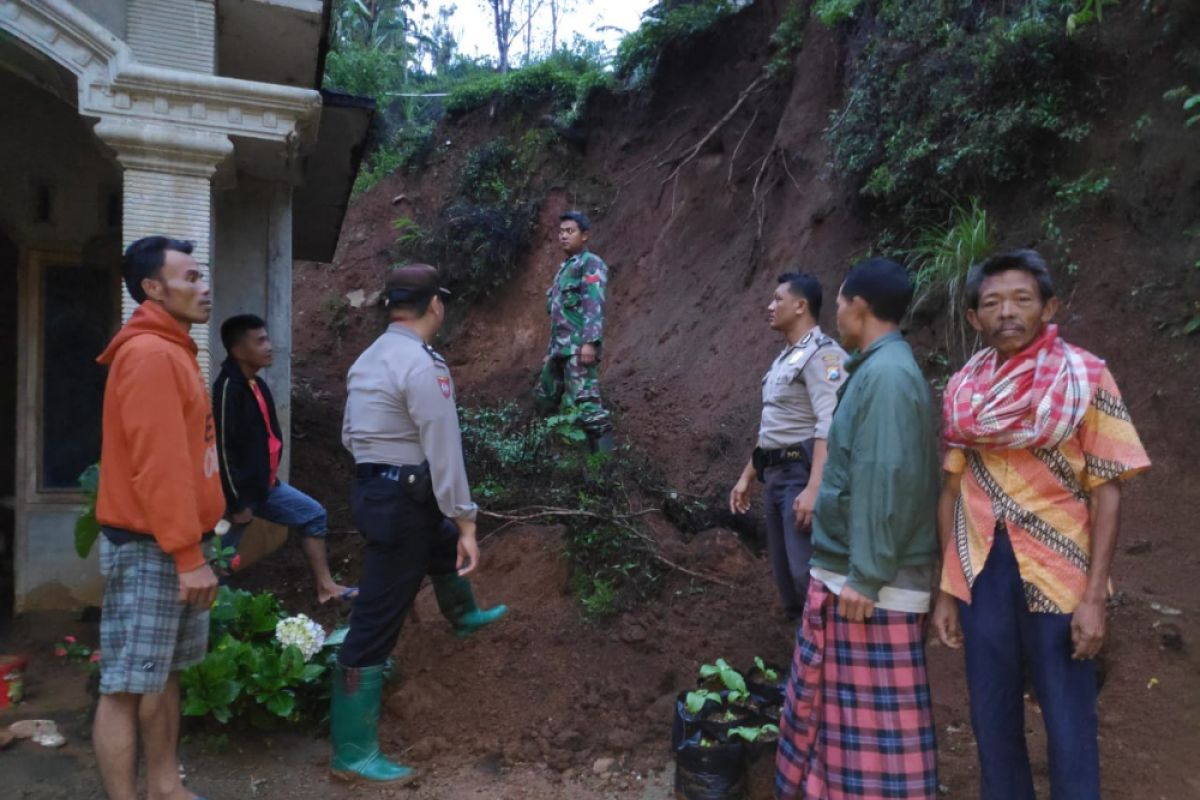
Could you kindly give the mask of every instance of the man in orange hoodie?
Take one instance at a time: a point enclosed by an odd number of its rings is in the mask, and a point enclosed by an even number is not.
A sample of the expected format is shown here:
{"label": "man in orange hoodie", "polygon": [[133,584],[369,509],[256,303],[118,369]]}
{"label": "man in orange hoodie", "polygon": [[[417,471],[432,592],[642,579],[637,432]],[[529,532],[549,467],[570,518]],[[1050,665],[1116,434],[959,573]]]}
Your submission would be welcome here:
{"label": "man in orange hoodie", "polygon": [[225,505],[220,480],[211,405],[197,359],[197,346],[188,333],[192,324],[206,324],[211,310],[210,289],[188,243],[156,235],[135,241],[125,253],[124,280],[129,293],[140,305],[97,360],[110,367],[103,407],[101,470],[96,514],[102,526],[100,561],[106,580],[101,619],[101,696],[95,718],[93,739],[100,770],[109,800],[137,800],[137,743],[140,735],[146,766],[148,800],[196,800],[181,782],[176,753],[180,711],[178,671],[202,660],[207,648],[209,610],[219,585],[202,549],[202,539],[224,515]]}

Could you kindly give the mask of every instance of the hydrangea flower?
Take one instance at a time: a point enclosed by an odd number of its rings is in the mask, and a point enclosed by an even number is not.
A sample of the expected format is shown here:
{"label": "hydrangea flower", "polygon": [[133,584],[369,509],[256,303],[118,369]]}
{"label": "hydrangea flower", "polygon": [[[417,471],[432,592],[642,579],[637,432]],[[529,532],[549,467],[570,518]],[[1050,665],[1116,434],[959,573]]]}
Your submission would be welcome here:
{"label": "hydrangea flower", "polygon": [[299,614],[279,621],[275,630],[275,637],[282,647],[295,646],[301,652],[306,662],[322,649],[326,637],[323,628],[304,614]]}

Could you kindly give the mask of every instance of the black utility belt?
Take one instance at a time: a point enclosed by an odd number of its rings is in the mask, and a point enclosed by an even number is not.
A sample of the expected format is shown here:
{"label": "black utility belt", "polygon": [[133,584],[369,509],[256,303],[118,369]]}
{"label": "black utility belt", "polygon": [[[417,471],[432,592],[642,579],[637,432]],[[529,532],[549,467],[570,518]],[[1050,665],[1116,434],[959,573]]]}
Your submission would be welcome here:
{"label": "black utility belt", "polygon": [[360,463],[356,465],[355,474],[358,479],[367,479],[378,477],[399,483],[412,500],[422,501],[432,496],[432,481],[429,465],[427,461],[417,465],[397,465],[377,463]]}
{"label": "black utility belt", "polygon": [[759,480],[763,481],[763,471],[768,468],[790,463],[799,463],[810,464],[809,450],[801,443],[784,448],[774,449],[755,448],[752,455],[752,463]]}

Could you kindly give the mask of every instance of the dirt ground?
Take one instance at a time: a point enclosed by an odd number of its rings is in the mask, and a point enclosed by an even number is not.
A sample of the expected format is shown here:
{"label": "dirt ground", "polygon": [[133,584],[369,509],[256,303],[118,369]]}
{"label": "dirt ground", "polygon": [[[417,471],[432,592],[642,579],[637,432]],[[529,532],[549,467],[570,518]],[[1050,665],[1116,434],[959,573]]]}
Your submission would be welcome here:
{"label": "dirt ground", "polygon": [[[699,663],[720,654],[741,665],[757,654],[777,663],[790,659],[791,630],[779,612],[765,564],[728,531],[707,531],[673,553],[687,566],[717,575],[736,589],[672,577],[657,603],[604,625],[585,624],[568,590],[558,528],[530,528],[508,530],[484,543],[484,564],[475,584],[483,603],[508,602],[513,611],[501,624],[464,640],[451,635],[426,587],[396,651],[399,673],[387,694],[382,737],[385,748],[421,769],[424,777],[412,788],[352,789],[327,779],[328,741],[312,731],[222,733],[219,728],[186,723],[181,756],[190,787],[210,797],[309,800],[377,796],[437,800],[480,797],[519,800],[664,800],[671,795],[670,715],[672,699],[691,682]],[[1126,576],[1113,611],[1106,683],[1101,698],[1101,748],[1106,798],[1168,800],[1200,797],[1194,765],[1198,709],[1196,640],[1200,642],[1199,607],[1187,603],[1176,617],[1153,610],[1178,601],[1167,593],[1152,593]],[[68,632],[94,643],[96,625],[58,617],[20,626],[13,642],[33,656],[26,703],[0,714],[0,725],[22,718],[53,718],[69,739],[61,751],[20,742],[0,754],[3,797],[42,800],[102,798],[87,731],[89,703],[84,672],[51,657],[53,641]],[[929,651],[939,741],[940,781],[948,798],[975,798],[977,776],[959,655],[934,644]],[[1045,792],[1044,740],[1036,706],[1027,715],[1035,775]],[[771,764],[769,758],[754,764],[752,800],[770,798]],[[1160,645],[1167,631],[1183,637],[1182,652]],[[1156,550],[1122,559],[1127,565],[1152,564]],[[275,557],[282,563],[247,581],[286,568],[296,554],[286,551]],[[304,581],[290,587],[298,603],[310,593]],[[332,626],[338,612],[312,609],[307,609]]]}

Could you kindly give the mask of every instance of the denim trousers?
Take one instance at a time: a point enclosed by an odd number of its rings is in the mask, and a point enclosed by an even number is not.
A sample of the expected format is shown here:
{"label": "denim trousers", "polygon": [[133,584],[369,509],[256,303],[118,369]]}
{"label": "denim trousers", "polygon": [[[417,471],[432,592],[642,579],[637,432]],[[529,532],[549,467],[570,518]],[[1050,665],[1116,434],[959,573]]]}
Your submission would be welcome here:
{"label": "denim trousers", "polygon": [[[286,483],[278,482],[263,501],[251,505],[250,509],[255,516],[280,525],[298,529],[302,535],[312,537],[324,537],[327,532],[327,513],[321,504],[311,497]],[[222,539],[222,546],[227,547],[237,547],[248,525],[235,525]]]}
{"label": "denim trousers", "polygon": [[971,604],[959,602],[972,726],[977,740],[981,769],[981,800],[1033,800],[1035,796],[1025,736],[1024,675],[1028,672],[1040,705],[1047,732],[1051,796],[1053,800],[1100,800],[1096,666],[1094,660],[1072,660],[1071,614],[1029,612],[1016,559],[1006,530],[998,525],[991,552],[973,586]]}

